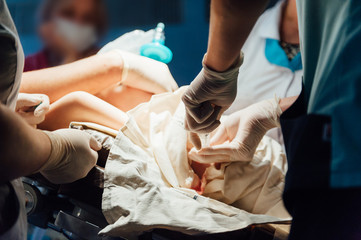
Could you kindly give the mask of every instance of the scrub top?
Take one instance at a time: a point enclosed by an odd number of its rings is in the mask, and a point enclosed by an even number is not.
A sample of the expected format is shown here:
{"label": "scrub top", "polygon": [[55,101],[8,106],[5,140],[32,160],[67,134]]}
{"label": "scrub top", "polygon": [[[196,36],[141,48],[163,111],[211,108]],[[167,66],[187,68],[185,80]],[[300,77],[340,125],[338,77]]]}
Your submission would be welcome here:
{"label": "scrub top", "polygon": [[[275,93],[280,98],[292,96],[297,96],[301,90],[302,75],[303,73],[300,52],[290,61],[285,52],[280,45],[280,39],[279,28],[282,17],[282,10],[284,1],[281,1],[273,7],[269,9],[259,18],[242,49],[245,57],[243,65],[240,68],[238,78],[237,95],[234,102],[224,114],[229,114],[244,108],[259,101],[274,98]],[[278,141],[281,145],[283,142],[281,130],[276,128],[269,131],[267,135]]]}
{"label": "scrub top", "polygon": [[[18,35],[6,4],[5,0],[0,0],[0,99],[1,103],[14,110],[19,89],[24,62],[24,55]],[[26,217],[24,191],[22,183],[20,179],[18,179],[5,183],[0,183],[0,226],[1,231],[0,234],[0,239],[22,240],[26,239],[27,220]]]}
{"label": "scrub top", "polygon": [[304,67],[304,100],[308,115],[319,115],[329,116],[331,120],[331,156],[329,168],[329,184],[331,188],[361,187],[361,128],[360,123],[361,113],[361,0],[297,0],[301,42],[301,49]]}

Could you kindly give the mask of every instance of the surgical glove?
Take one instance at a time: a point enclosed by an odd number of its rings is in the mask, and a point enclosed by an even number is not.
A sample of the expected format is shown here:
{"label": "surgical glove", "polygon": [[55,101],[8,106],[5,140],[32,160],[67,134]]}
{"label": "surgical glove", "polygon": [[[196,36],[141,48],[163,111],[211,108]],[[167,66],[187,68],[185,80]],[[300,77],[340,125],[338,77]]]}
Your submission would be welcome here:
{"label": "surgical glove", "polygon": [[279,119],[282,111],[279,105],[279,100],[276,96],[275,99],[264,100],[232,114],[226,118],[219,127],[211,139],[211,147],[203,148],[198,151],[194,149],[191,150],[189,154],[189,158],[194,161],[202,163],[214,163],[240,161],[251,161],[258,145],[265,134],[269,129],[280,126]]}
{"label": "surgical glove", "polygon": [[203,59],[203,68],[187,89],[182,98],[186,108],[185,128],[191,132],[205,133],[213,131],[220,124],[219,119],[221,114],[231,105],[235,98],[237,93],[237,80],[239,69],[243,61],[243,54],[226,72],[217,72],[210,69],[205,65]]}
{"label": "surgical glove", "polygon": [[117,49],[138,54],[140,53],[140,48],[145,44],[152,42],[152,41],[154,37],[155,31],[156,30],[152,29],[145,32],[141,30],[136,30],[126,33],[122,35],[116,39],[108,43],[99,50],[98,54],[103,54],[112,50]]}
{"label": "surgical glove", "polygon": [[168,66],[161,62],[145,57],[134,54],[129,52],[118,50],[114,50],[122,57],[123,61],[123,70],[122,79],[120,83],[132,87],[144,90],[144,91],[151,92],[156,94],[164,92],[171,92],[177,89],[178,86],[170,72]]}
{"label": "surgical glove", "polygon": [[39,171],[46,178],[51,182],[57,184],[71,183],[81,178],[84,178],[95,165],[98,157],[97,151],[101,149],[101,144],[98,142],[91,136],[87,133],[80,130],[72,129],[61,129],[52,132],[44,131],[48,136],[51,142],[51,153],[48,160]]}
{"label": "surgical glove", "polygon": [[44,121],[46,113],[49,111],[49,105],[50,105],[48,96],[43,94],[33,94],[19,93],[18,98],[16,103],[16,107],[15,111],[28,122],[28,124],[32,125],[36,125]]}

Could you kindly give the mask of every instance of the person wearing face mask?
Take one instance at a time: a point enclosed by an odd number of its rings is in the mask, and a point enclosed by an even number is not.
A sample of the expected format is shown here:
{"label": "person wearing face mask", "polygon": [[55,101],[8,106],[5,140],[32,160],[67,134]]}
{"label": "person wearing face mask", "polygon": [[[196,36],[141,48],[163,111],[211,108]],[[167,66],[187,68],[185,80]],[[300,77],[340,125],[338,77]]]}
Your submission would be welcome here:
{"label": "person wearing face mask", "polygon": [[29,56],[25,60],[24,72],[42,69],[72,62],[93,55],[99,50],[96,44],[104,33],[106,26],[106,16],[104,2],[101,0],[44,0],[40,7],[39,18],[40,23],[38,30],[40,36],[44,44],[44,48],[39,52]]}

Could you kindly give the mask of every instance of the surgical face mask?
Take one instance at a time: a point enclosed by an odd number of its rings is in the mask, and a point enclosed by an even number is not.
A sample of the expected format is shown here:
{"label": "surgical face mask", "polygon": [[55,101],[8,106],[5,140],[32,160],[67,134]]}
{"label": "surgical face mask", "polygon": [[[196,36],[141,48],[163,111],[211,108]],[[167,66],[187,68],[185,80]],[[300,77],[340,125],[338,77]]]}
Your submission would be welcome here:
{"label": "surgical face mask", "polygon": [[81,25],[65,19],[61,18],[57,18],[55,21],[56,30],[59,35],[64,38],[65,42],[66,41],[74,47],[78,52],[82,52],[87,49],[97,41],[96,31],[95,31],[94,27],[93,27],[89,25]]}

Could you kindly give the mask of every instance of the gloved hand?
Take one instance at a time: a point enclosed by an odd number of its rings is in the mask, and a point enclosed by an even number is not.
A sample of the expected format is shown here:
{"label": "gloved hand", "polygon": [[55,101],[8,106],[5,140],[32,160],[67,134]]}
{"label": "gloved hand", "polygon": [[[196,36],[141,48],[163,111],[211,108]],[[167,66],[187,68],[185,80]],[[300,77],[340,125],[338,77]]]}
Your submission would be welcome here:
{"label": "gloved hand", "polygon": [[45,118],[46,113],[49,111],[49,99],[47,95],[41,94],[33,94],[19,93],[18,98],[16,103],[16,107],[15,111],[22,117],[31,125],[36,125],[42,122]]}
{"label": "gloved hand", "polygon": [[211,139],[211,147],[203,148],[198,151],[194,149],[191,150],[189,154],[189,158],[194,161],[202,163],[214,163],[240,161],[251,161],[258,145],[265,134],[269,129],[280,126],[279,119],[282,112],[279,104],[279,100],[276,96],[275,99],[264,100],[232,114],[224,120]]}
{"label": "gloved hand", "polygon": [[203,63],[203,68],[187,89],[182,98],[186,108],[185,128],[191,132],[205,133],[213,131],[220,124],[219,119],[221,114],[231,105],[235,98],[237,93],[237,80],[239,69],[243,61],[243,54],[226,72],[217,72],[210,69]]}
{"label": "gloved hand", "polygon": [[86,176],[91,169],[95,166],[98,155],[96,151],[101,150],[101,144],[98,142],[91,136],[87,133],[80,130],[72,129],[62,129],[51,132],[44,131],[48,136],[51,142],[51,153],[47,162],[43,165],[39,171],[45,177],[51,182],[57,184],[70,183]]}
{"label": "gloved hand", "polygon": [[108,52],[117,52],[123,58],[123,70],[122,79],[120,83],[123,84],[150,92],[155,93],[170,92],[176,90],[178,86],[171,74],[167,65],[161,62],[145,57],[138,55],[140,51],[141,46],[152,41],[155,31],[156,30],[152,29],[146,32],[139,30],[135,30],[125,34],[110,42],[99,50],[98,54],[104,54]]}
{"label": "gloved hand", "polygon": [[140,53],[140,49],[144,44],[151,43],[154,37],[155,31],[156,30],[152,29],[145,32],[141,30],[135,30],[124,34],[114,40],[109,42],[99,50],[98,54],[103,54],[112,50],[117,49],[124,51],[130,52],[135,54],[139,54]]}
{"label": "gloved hand", "polygon": [[115,54],[123,59],[123,70],[120,83],[127,86],[143,90],[147,92],[158,94],[158,93],[169,92],[176,90],[178,86],[169,70],[168,66],[161,62],[152,59],[128,52],[117,49],[113,49],[109,54]]}

